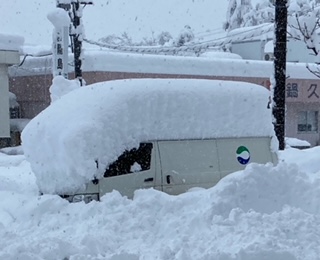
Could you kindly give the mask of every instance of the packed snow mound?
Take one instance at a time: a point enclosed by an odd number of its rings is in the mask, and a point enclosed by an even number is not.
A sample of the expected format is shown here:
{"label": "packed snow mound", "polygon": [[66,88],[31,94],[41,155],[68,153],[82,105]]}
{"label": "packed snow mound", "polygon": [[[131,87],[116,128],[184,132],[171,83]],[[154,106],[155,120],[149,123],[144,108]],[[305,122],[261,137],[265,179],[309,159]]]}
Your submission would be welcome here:
{"label": "packed snow mound", "polygon": [[211,51],[207,51],[207,52],[202,53],[200,57],[210,58],[214,60],[215,59],[241,59],[243,58],[239,55],[234,53],[228,52]]}
{"label": "packed snow mound", "polygon": [[80,83],[78,79],[70,80],[66,79],[62,76],[58,75],[60,76],[55,76],[52,81],[52,84],[49,89],[50,95],[51,103],[55,102],[56,100],[60,98],[64,95],[78,88],[80,88]]}
{"label": "packed snow mound", "polygon": [[216,186],[206,190],[199,190],[173,196],[151,189],[136,191],[132,201],[115,191],[102,197],[101,202],[94,201],[88,204],[80,203],[71,204],[57,196],[50,195],[38,196],[29,189],[37,190],[32,178],[27,178],[30,169],[25,161],[16,170],[7,166],[0,167],[0,178],[10,178],[11,183],[25,181],[25,185],[0,185],[1,202],[0,207],[0,259],[35,259],[39,260],[76,259],[134,260],[143,259],[176,260],[245,260],[269,259],[276,260],[318,260],[320,253],[319,241],[320,237],[320,208],[318,204],[320,193],[320,176],[308,172],[307,167],[303,173],[296,165],[281,163],[274,167],[270,164],[263,165],[251,164],[244,170],[229,175],[220,181]]}
{"label": "packed snow mound", "polygon": [[280,151],[278,155],[279,155],[279,160],[287,162],[291,164],[297,164],[300,169],[301,170],[308,169],[308,172],[320,174],[320,162],[319,158],[320,150],[320,146],[316,146],[311,149],[307,149],[301,150],[293,148],[288,147],[285,152]]}
{"label": "packed snow mound", "polygon": [[[95,177],[100,178],[108,165],[112,162],[127,149],[138,147],[139,143],[152,140],[217,138],[218,137],[231,137],[274,136],[272,123],[271,110],[267,108],[269,97],[269,91],[263,87],[249,83],[205,80],[161,79],[135,79],[99,83],[77,89],[63,96],[52,104],[29,123],[22,133],[22,142],[26,157],[30,162],[41,191],[45,193],[66,193],[75,192]],[[99,161],[99,169],[96,168]]]}
{"label": "packed snow mound", "polygon": [[286,146],[293,147],[298,148],[296,147],[301,147],[310,148],[311,146],[311,145],[308,141],[295,138],[290,137],[286,137],[285,140],[285,142]]}
{"label": "packed snow mound", "polygon": [[269,214],[280,211],[287,206],[300,209],[311,214],[320,214],[320,207],[318,201],[320,194],[320,176],[301,172],[298,166],[294,164],[289,164],[281,162],[276,168],[271,164],[261,165],[253,163],[248,165],[244,171],[237,172],[223,178],[220,182],[217,187],[213,189],[218,202],[215,207],[217,212],[225,217],[229,214],[232,209],[238,208],[246,212],[251,210],[262,213]]}
{"label": "packed snow mound", "polygon": [[[62,8],[56,8],[56,9],[48,13],[47,16],[48,20],[53,24],[55,28],[58,28],[69,27],[70,25],[71,20],[69,16],[67,11],[66,11]],[[59,2],[61,3],[60,0]]]}

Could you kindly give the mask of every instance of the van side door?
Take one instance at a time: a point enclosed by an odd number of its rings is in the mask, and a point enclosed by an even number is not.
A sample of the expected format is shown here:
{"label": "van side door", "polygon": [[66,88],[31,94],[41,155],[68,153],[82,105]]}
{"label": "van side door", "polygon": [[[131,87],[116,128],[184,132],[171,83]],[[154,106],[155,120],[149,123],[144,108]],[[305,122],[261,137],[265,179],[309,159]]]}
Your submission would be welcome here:
{"label": "van side door", "polygon": [[182,140],[178,141],[158,141],[158,145],[160,154],[162,183],[162,190],[169,194],[176,195],[188,191],[190,188],[197,187],[207,188],[215,185],[220,179],[219,165],[218,165],[216,141],[214,140]]}
{"label": "van side door", "polygon": [[155,183],[155,177],[156,160],[154,143],[141,143],[138,149],[134,148],[129,151],[125,151],[116,161],[109,165],[104,174],[104,178],[101,179],[99,185],[99,191],[100,197],[109,192],[111,192],[114,190],[118,190],[123,196],[127,196],[128,198],[132,198],[135,190],[143,188],[147,188],[154,187]]}

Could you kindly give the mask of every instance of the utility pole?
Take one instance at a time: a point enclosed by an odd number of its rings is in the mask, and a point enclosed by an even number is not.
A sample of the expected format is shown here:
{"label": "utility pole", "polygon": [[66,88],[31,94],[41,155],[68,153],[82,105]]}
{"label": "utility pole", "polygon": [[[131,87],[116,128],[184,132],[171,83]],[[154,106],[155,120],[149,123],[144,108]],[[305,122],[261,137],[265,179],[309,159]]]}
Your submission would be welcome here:
{"label": "utility pole", "polygon": [[287,0],[275,0],[275,30],[274,61],[274,75],[275,81],[273,101],[273,115],[275,119],[274,127],[276,135],[279,141],[279,150],[285,150],[285,99],[286,77],[286,62],[287,40]]}
{"label": "utility pole", "polygon": [[72,50],[74,54],[75,77],[79,80],[81,86],[83,85],[82,72],[82,59],[81,54],[82,50],[83,30],[83,26],[81,22],[82,12],[83,7],[82,5],[86,6],[87,5],[91,5],[94,3],[90,1],[84,1],[74,0],[71,2],[72,10],[70,13],[72,22],[72,28],[70,36],[71,36],[72,42]]}

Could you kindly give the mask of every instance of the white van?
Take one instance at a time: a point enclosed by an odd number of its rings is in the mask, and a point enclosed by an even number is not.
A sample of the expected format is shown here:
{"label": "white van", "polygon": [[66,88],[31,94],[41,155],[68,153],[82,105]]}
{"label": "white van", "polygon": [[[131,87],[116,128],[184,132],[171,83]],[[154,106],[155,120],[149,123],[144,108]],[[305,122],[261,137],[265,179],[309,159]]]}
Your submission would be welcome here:
{"label": "white van", "polygon": [[71,202],[98,200],[105,194],[114,190],[118,190],[122,195],[132,198],[135,190],[147,188],[153,188],[172,195],[177,195],[185,192],[195,187],[208,188],[213,186],[219,182],[223,177],[233,172],[241,170],[245,168],[247,164],[254,162],[263,164],[268,162],[277,163],[277,157],[276,153],[271,151],[270,147],[271,137],[248,137],[244,138],[226,138],[194,140],[160,140],[141,143],[138,149],[134,148],[129,151],[125,151],[116,161],[109,165],[101,179],[92,181],[87,187],[86,191],[70,196],[65,196]]}
{"label": "white van", "polygon": [[[44,193],[62,194],[71,201],[99,199],[105,194],[117,189],[121,194],[132,198],[135,190],[143,188],[152,188],[174,195],[185,192],[195,187],[207,188],[213,186],[226,175],[242,169],[248,164],[254,162],[259,163],[276,162],[277,145],[272,122],[272,110],[268,109],[269,91],[263,87],[258,85],[242,82],[190,79],[133,79],[96,83],[73,91],[56,101],[29,123],[22,135],[25,154],[31,164],[40,191]],[[44,153],[43,147],[48,148]]]}

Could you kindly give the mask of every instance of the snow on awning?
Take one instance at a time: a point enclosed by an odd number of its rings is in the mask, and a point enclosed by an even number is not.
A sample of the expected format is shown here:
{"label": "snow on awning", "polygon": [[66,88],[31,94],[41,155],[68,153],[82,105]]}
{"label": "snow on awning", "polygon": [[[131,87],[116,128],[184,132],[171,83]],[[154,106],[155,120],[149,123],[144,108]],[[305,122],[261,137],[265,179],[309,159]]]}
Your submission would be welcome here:
{"label": "snow on awning", "polygon": [[19,51],[22,46],[24,43],[24,38],[20,36],[9,34],[0,33],[0,50],[13,51]]}

